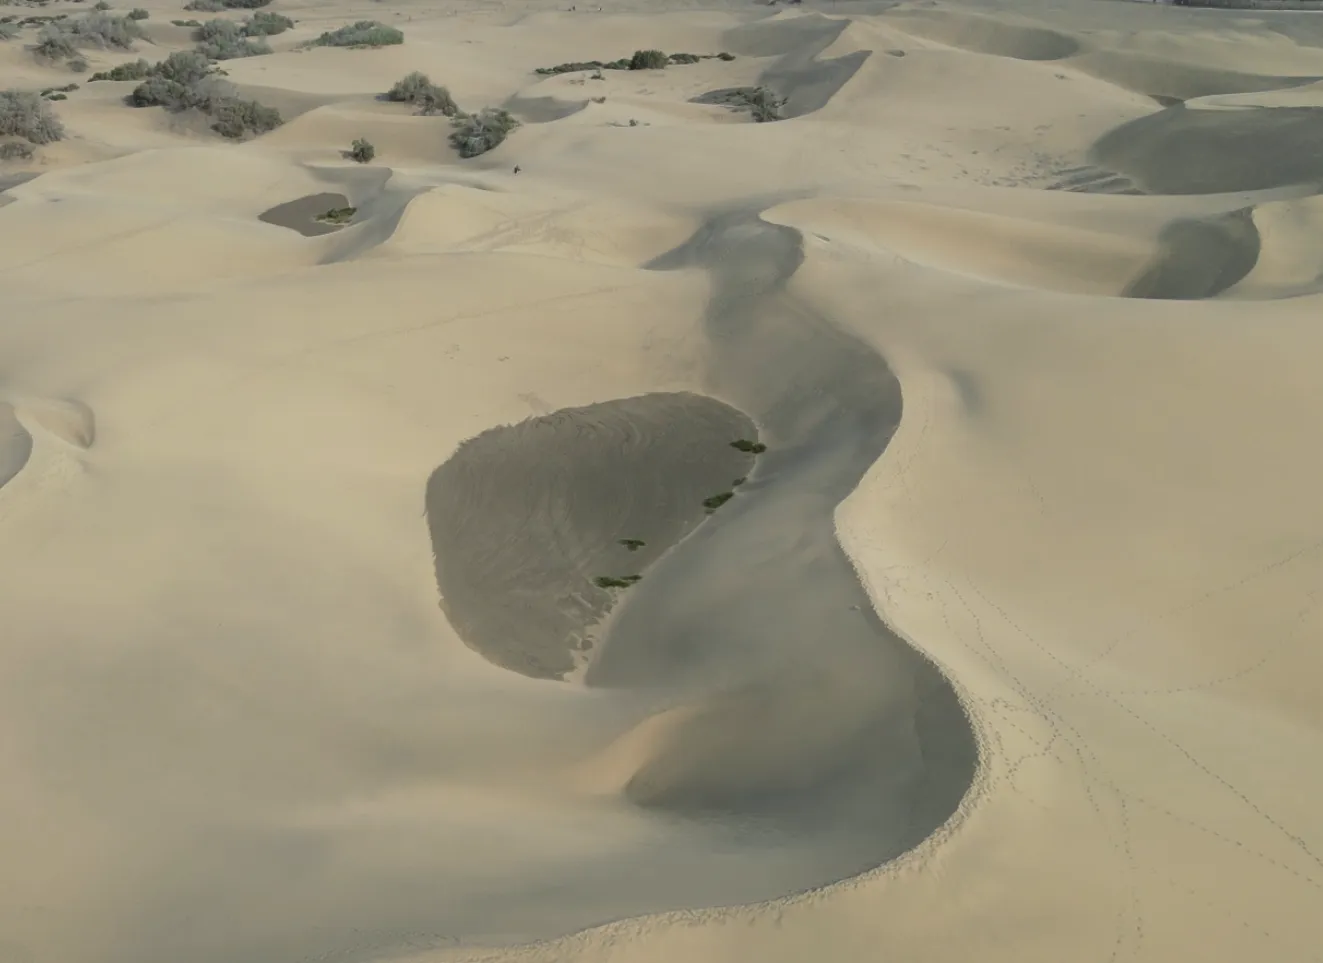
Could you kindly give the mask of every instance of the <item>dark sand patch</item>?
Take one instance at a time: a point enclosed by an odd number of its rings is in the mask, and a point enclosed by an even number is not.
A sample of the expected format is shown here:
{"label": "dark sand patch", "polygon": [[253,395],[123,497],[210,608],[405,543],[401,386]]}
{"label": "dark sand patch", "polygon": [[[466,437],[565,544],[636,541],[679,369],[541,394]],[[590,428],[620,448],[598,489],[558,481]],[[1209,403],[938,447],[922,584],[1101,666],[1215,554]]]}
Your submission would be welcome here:
{"label": "dark sand patch", "polygon": [[1260,237],[1251,216],[1251,207],[1213,217],[1175,221],[1164,229],[1159,238],[1159,249],[1150,264],[1124,291],[1124,296],[1149,299],[1193,300],[1213,297],[1242,280],[1256,265],[1260,248]]}
{"label": "dark sand patch", "polygon": [[759,77],[759,85],[769,88],[786,99],[780,113],[783,118],[793,118],[821,109],[854,75],[871,54],[867,51],[860,51],[832,59],[820,60],[818,56],[835,42],[850,23],[847,19],[831,19],[816,13],[787,20],[757,22],[732,29],[723,36],[722,44],[739,55],[761,57],[778,56],[778,60]]}
{"label": "dark sand patch", "polygon": [[30,457],[33,445],[32,438],[16,417],[11,405],[0,402],[0,489],[21,471]]}
{"label": "dark sand patch", "polygon": [[1181,195],[1254,191],[1323,180],[1323,107],[1286,107],[1202,110],[1177,105],[1133,121],[1105,134],[1092,148],[1098,163],[1128,176],[1150,193]]}
{"label": "dark sand patch", "polygon": [[344,227],[345,223],[330,223],[319,219],[331,211],[350,207],[349,200],[345,195],[337,193],[320,193],[305,196],[276,206],[260,214],[258,219],[264,222],[296,231],[304,236],[320,236],[337,232]]}
{"label": "dark sand patch", "polygon": [[[535,678],[561,678],[576,665],[576,656],[590,645],[590,632],[621,595],[638,589],[598,587],[595,578],[626,579],[639,573],[705,519],[704,499],[729,488],[732,479],[749,474],[756,457],[731,447],[732,440],[757,437],[749,417],[714,399],[686,393],[658,393],[563,410],[514,425],[492,429],[466,442],[430,477],[425,500],[439,587],[448,619],[465,642],[493,663]],[[643,542],[632,548],[621,540]]]}

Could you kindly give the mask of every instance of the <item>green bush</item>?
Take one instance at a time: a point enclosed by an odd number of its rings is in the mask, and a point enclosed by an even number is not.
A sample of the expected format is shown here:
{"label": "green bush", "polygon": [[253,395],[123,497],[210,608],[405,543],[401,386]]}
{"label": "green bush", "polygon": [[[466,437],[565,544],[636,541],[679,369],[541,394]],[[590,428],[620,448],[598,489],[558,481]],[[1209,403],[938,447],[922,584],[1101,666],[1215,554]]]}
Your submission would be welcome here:
{"label": "green bush", "polygon": [[64,127],[49,105],[39,94],[30,91],[0,90],[0,137],[20,137],[33,144],[42,145],[61,140],[64,136]]}
{"label": "green bush", "polygon": [[195,85],[214,71],[209,59],[198,51],[179,51],[171,54],[153,68],[154,74],[177,83],[188,85]]}
{"label": "green bush", "polygon": [[192,27],[196,28],[201,26],[201,22],[194,19],[187,20],[171,20],[172,25],[179,27]]}
{"label": "green bush", "polygon": [[505,140],[508,134],[519,126],[519,122],[505,109],[486,108],[475,115],[459,115],[454,118],[454,128],[449,140],[463,158],[475,157],[493,149]]}
{"label": "green bush", "polygon": [[253,14],[243,25],[244,34],[251,37],[272,36],[282,33],[294,27],[294,21],[278,13],[265,11],[260,11]]}
{"label": "green bush", "polygon": [[79,18],[72,18],[47,24],[38,35],[37,54],[51,60],[67,59],[75,55],[76,50],[92,47],[107,49],[132,50],[135,42],[143,36],[142,28],[129,17],[115,16],[102,12],[94,12]]}
{"label": "green bush", "polygon": [[284,122],[277,110],[254,101],[230,97],[211,97],[201,109],[213,118],[211,129],[227,138],[238,139],[250,134],[266,133],[280,126]]}
{"label": "green bush", "polygon": [[216,12],[226,9],[255,9],[267,6],[272,0],[191,0],[183,6],[186,11],[209,12]]}
{"label": "green bush", "polygon": [[89,82],[104,81],[123,81],[142,80],[152,75],[154,68],[143,58],[138,60],[118,65],[110,70],[96,73],[89,78]]}
{"label": "green bush", "polygon": [[354,140],[348,153],[349,157],[355,161],[362,164],[371,162],[375,157],[375,147],[365,139],[360,138]]}
{"label": "green bush", "polygon": [[395,83],[385,96],[389,101],[409,103],[418,107],[420,113],[427,114],[439,113],[453,118],[458,112],[458,108],[448,90],[444,87],[433,84],[426,74],[415,71]]}
{"label": "green bush", "polygon": [[150,15],[147,10],[140,8],[135,8],[127,15],[130,20],[139,21],[149,19]]}
{"label": "green bush", "polygon": [[77,49],[69,36],[57,30],[45,28],[38,35],[38,41],[32,50],[39,58],[52,61],[62,61],[77,56]]}
{"label": "green bush", "polygon": [[99,1],[94,5],[94,9],[98,11],[108,11],[112,5],[104,0],[97,0]]}
{"label": "green bush", "polygon": [[197,51],[212,60],[228,60],[268,54],[272,52],[270,47],[263,38],[253,40],[246,37],[242,26],[232,21],[216,19],[203,24],[195,31],[194,38],[200,42]]}
{"label": "green bush", "polygon": [[630,60],[629,70],[638,70],[661,69],[667,67],[668,57],[663,51],[655,50],[640,50],[635,52]]}
{"label": "green bush", "polygon": [[402,44],[404,39],[402,32],[376,21],[364,20],[324,33],[311,43],[317,46],[356,47],[375,47]]}

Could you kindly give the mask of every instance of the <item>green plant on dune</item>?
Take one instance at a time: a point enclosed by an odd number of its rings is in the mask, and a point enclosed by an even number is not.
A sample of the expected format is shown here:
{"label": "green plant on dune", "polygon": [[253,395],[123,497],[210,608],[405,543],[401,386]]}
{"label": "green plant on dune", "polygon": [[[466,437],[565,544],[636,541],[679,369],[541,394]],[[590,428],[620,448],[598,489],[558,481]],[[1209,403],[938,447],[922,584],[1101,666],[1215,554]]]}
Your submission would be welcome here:
{"label": "green plant on dune", "polygon": [[349,223],[357,211],[357,207],[332,208],[323,214],[316,217],[316,221],[337,225],[341,225]]}
{"label": "green plant on dune", "polygon": [[255,40],[247,38],[243,26],[232,21],[216,19],[200,25],[194,33],[194,39],[198,41],[198,51],[212,60],[237,59],[268,54],[273,51],[262,36]]}
{"label": "green plant on dune", "polygon": [[395,83],[385,96],[387,100],[394,102],[409,103],[415,105],[422,114],[440,114],[451,117],[459,114],[459,109],[446,87],[433,84],[428,76],[422,72],[414,71]]}
{"label": "green plant on dune", "polygon": [[36,145],[44,145],[63,139],[65,132],[63,125],[50,106],[39,94],[29,91],[6,90],[0,92],[0,137],[17,137]]}
{"label": "green plant on dune", "polygon": [[152,75],[154,67],[143,58],[113,67],[110,71],[103,71],[92,74],[88,79],[89,82],[106,81],[121,81],[142,80]]}
{"label": "green plant on dune", "polygon": [[462,158],[471,158],[491,150],[504,141],[509,133],[519,126],[519,122],[506,110],[497,108],[486,108],[473,115],[458,115],[453,120],[454,128],[449,139]]}
{"label": "green plant on dune", "polygon": [[731,447],[746,453],[761,454],[767,450],[767,445],[747,439],[739,439],[730,443]]}
{"label": "green plant on dune", "polygon": [[402,44],[404,40],[402,32],[377,21],[363,20],[334,30],[325,32],[311,43],[315,46],[354,47],[377,47]]}
{"label": "green plant on dune", "polygon": [[628,550],[632,552],[644,547],[646,543],[643,540],[630,538],[619,539],[619,544],[623,546]]}
{"label": "green plant on dune", "polygon": [[652,50],[639,50],[634,53],[629,63],[629,70],[640,70],[661,69],[667,67],[668,57],[662,50],[650,49]]}
{"label": "green plant on dune", "polygon": [[703,505],[709,514],[713,513],[727,502],[734,497],[734,491],[724,491],[711,496],[707,498],[703,501]]}
{"label": "green plant on dune", "polygon": [[140,8],[134,8],[127,16],[132,20],[139,21],[149,19],[150,15],[147,10]]}
{"label": "green plant on dune", "polygon": [[293,28],[295,24],[293,20],[278,13],[267,11],[257,11],[242,26],[243,32],[246,36],[253,37],[277,35]]}
{"label": "green plant on dune", "polygon": [[616,576],[600,576],[593,579],[593,582],[597,587],[605,589],[610,588],[627,588],[641,580],[642,576],[635,574],[636,575]]}
{"label": "green plant on dune", "polygon": [[375,157],[375,147],[368,140],[361,138],[357,138],[351,143],[351,147],[348,153],[349,158],[361,164],[365,164],[371,162]]}

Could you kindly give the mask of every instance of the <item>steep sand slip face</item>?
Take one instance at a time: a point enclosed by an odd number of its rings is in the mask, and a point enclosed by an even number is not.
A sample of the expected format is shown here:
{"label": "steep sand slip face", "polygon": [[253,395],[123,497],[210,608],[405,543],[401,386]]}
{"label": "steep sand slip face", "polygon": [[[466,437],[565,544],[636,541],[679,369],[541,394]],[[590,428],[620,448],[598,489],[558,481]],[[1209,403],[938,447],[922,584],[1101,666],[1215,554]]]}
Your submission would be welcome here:
{"label": "steep sand slip face", "polygon": [[[184,12],[180,0],[149,0],[134,49],[88,45],[86,72],[35,55],[40,17],[93,14],[88,4],[14,0],[0,42],[0,90],[34,91],[67,131],[0,175],[0,963],[1247,963],[1318,963],[1323,848],[1323,458],[1323,324],[1323,18],[1094,0],[815,0],[771,6],[742,0],[270,2],[295,25],[269,39],[274,52],[223,61],[221,82],[280,111],[285,123],[259,137],[225,140],[202,112],[129,107],[134,84],[89,75],[194,47],[192,18],[246,21],[255,11]],[[503,107],[521,123],[484,154],[460,158],[449,118],[385,96],[414,70],[445,86],[465,113]],[[343,49],[308,42],[367,17],[403,31],[403,42]],[[662,69],[538,70],[654,49],[680,56]],[[760,122],[713,93],[761,88],[781,107]],[[344,154],[361,137],[376,147],[365,165]]]}
{"label": "steep sand slip face", "polygon": [[429,478],[426,505],[438,583],[447,617],[463,639],[493,663],[537,678],[562,678],[591,648],[591,631],[635,578],[705,518],[704,501],[739,486],[752,468],[753,456],[733,448],[730,442],[755,438],[756,430],[747,417],[720,402],[688,394],[655,394],[566,410],[485,433],[467,442]]}

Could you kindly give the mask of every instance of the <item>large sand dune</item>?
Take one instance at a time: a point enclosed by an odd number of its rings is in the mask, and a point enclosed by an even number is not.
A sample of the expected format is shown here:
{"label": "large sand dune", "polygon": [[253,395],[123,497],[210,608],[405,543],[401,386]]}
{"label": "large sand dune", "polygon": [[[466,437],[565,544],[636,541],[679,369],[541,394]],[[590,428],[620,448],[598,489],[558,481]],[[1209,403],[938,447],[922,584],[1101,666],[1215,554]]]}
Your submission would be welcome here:
{"label": "large sand dune", "polygon": [[[0,43],[0,87],[46,92],[67,136],[0,164],[0,963],[559,963],[1323,961],[1323,613],[1323,377],[1322,26],[1315,15],[1081,0],[751,2],[274,0],[296,23],[263,55],[223,62],[233,89],[281,110],[283,126],[236,144],[196,113],[126,106],[133,82],[91,81],[31,52],[39,23]],[[462,108],[505,107],[522,123],[497,148],[466,160],[449,144],[450,121],[381,96],[414,69],[447,86]],[[194,16],[172,0],[150,0],[136,50],[87,49],[91,71],[189,48]],[[367,17],[401,28],[405,43],[364,49],[306,48],[321,33]],[[651,48],[702,55],[664,70],[536,71]],[[758,124],[734,99],[761,86],[781,119]],[[84,6],[21,1],[3,16],[80,15]],[[376,145],[371,164],[345,156],[357,137]]]}

